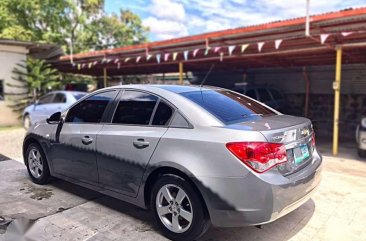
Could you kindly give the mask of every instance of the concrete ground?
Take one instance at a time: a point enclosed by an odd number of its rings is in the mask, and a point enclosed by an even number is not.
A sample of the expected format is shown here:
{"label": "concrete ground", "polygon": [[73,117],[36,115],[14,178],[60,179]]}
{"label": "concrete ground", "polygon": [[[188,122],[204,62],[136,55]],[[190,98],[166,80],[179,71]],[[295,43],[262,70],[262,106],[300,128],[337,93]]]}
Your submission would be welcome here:
{"label": "concrete ground", "polygon": [[[0,240],[20,240],[18,234],[29,227],[28,231],[26,236],[31,240],[160,240],[167,240],[157,232],[153,226],[151,217],[148,212],[121,201],[100,194],[60,180],[54,180],[50,185],[40,186],[31,183],[21,157],[21,143],[25,132],[21,129],[6,131],[0,131]],[[297,210],[278,220],[259,229],[254,227],[221,229],[211,228],[201,241],[236,240],[256,241],[267,240],[277,241],[292,240],[366,240],[366,229],[364,223],[366,219],[366,160],[357,160],[356,152],[351,144],[341,143],[340,157],[336,158],[330,156],[330,145],[326,143],[318,143],[319,149],[324,155],[324,166],[323,179],[319,188],[311,199]]]}

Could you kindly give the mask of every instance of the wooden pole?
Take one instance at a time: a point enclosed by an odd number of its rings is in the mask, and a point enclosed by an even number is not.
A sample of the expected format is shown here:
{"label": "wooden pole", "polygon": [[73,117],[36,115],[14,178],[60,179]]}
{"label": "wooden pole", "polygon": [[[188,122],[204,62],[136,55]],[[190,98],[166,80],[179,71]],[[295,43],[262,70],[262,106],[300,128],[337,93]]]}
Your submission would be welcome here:
{"label": "wooden pole", "polygon": [[179,84],[182,85],[183,85],[183,62],[179,62]]}
{"label": "wooden pole", "polygon": [[335,82],[333,82],[334,96],[334,112],[333,141],[333,155],[338,155],[338,143],[339,127],[339,123],[340,103],[340,95],[341,79],[341,75],[342,55],[342,47],[337,45],[336,50],[336,68],[335,73],[336,71],[335,78]]}
{"label": "wooden pole", "polygon": [[104,88],[107,87],[107,70],[104,66],[103,70],[103,74]]}

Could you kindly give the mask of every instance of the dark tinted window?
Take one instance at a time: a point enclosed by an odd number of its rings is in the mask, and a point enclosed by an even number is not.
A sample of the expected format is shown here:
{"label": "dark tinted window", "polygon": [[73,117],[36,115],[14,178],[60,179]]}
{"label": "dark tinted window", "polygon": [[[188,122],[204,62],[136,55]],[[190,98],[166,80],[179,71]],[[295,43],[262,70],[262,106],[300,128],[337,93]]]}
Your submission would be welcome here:
{"label": "dark tinted window", "polygon": [[3,80],[0,80],[0,101],[3,100],[4,100],[4,93]]}
{"label": "dark tinted window", "polygon": [[271,90],[272,95],[275,100],[283,99],[283,97],[280,92],[274,89]]}
{"label": "dark tinted window", "polygon": [[242,95],[238,94],[234,92],[223,90],[207,90],[203,91],[198,91],[182,93],[180,94],[201,106],[202,107],[226,124],[231,124],[233,123],[261,118],[261,116],[272,115],[276,113],[261,104]]}
{"label": "dark tinted window", "polygon": [[257,89],[259,96],[259,98],[261,102],[266,102],[271,100],[271,97],[267,89],[262,88],[258,88],[260,89]]}
{"label": "dark tinted window", "polygon": [[113,123],[127,124],[148,125],[150,121],[153,111],[158,99],[156,96],[149,94],[141,92],[135,91],[125,91],[123,94],[121,99],[118,105],[113,118]]}
{"label": "dark tinted window", "polygon": [[52,102],[54,95],[55,94],[47,94],[47,95],[40,97],[39,102],[38,100],[38,104],[48,104]]}
{"label": "dark tinted window", "polygon": [[54,100],[53,98],[53,103],[66,103],[66,98],[65,94],[61,93],[56,93]]}
{"label": "dark tinted window", "polygon": [[152,124],[155,125],[166,125],[170,119],[172,115],[173,111],[173,109],[163,101],[160,101],[155,113]]}
{"label": "dark tinted window", "polygon": [[101,120],[104,112],[109,102],[113,100],[115,96],[116,91],[109,91],[98,94],[94,95],[82,101],[70,109],[68,113],[66,118],[66,122],[81,123],[99,123]]}
{"label": "dark tinted window", "polygon": [[245,95],[254,99],[257,99],[257,97],[255,89],[252,89],[248,90],[245,94]]}

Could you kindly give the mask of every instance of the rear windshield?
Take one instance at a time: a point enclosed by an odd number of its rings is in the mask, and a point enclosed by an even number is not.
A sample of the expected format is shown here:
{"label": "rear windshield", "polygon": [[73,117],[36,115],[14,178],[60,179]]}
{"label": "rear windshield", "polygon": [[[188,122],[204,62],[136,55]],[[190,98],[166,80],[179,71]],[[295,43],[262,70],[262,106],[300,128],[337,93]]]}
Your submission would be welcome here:
{"label": "rear windshield", "polygon": [[74,98],[77,100],[78,100],[85,96],[87,94],[85,93],[73,93]]}
{"label": "rear windshield", "polygon": [[180,94],[183,96],[194,102],[202,107],[220,120],[227,125],[245,121],[258,119],[264,116],[275,115],[276,113],[270,109],[242,95],[238,94],[234,92],[223,90],[202,90],[204,91],[185,92]]}

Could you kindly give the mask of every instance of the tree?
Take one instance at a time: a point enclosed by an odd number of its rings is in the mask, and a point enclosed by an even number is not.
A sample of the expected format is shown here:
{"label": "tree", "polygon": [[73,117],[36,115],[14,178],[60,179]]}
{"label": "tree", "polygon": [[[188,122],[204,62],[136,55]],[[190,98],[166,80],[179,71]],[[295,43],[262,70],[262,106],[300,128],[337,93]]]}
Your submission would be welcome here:
{"label": "tree", "polygon": [[60,74],[48,64],[43,60],[29,58],[21,63],[20,63],[15,67],[13,71],[14,77],[15,82],[11,84],[9,83],[7,84],[13,91],[9,93],[5,93],[6,98],[8,98],[11,102],[9,105],[14,111],[19,112],[23,110],[28,104],[35,101],[42,95],[52,90],[59,89],[62,84],[60,81]]}
{"label": "tree", "polygon": [[72,50],[78,52],[109,47],[113,47],[142,42],[146,41],[147,28],[143,27],[140,18],[129,10],[121,10],[119,14],[106,15],[103,9],[105,0],[0,0],[0,38],[7,38],[19,40],[23,40],[53,43],[60,45],[68,53]]}

